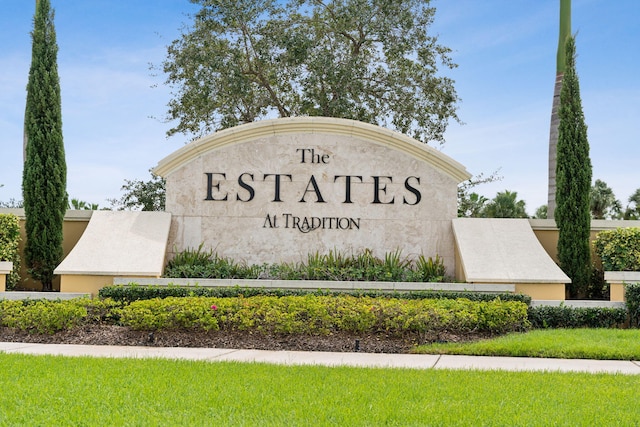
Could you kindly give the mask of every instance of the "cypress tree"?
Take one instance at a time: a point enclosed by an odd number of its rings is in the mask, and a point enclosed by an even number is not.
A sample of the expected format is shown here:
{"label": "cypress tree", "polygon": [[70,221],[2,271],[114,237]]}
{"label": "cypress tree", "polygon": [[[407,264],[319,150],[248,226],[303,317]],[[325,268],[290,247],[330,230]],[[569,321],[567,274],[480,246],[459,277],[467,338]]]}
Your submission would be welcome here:
{"label": "cypress tree", "polygon": [[30,275],[42,284],[43,291],[52,291],[53,272],[62,259],[62,231],[64,216],[67,207],[66,178],[66,167],[62,131],[60,84],[57,67],[57,45],[54,24],[54,13],[51,9],[49,0],[37,0],[32,34],[32,58],[27,87],[27,96],[25,112],[25,131],[26,149],[22,183],[26,224],[25,260]]}
{"label": "cypress tree", "polygon": [[591,271],[591,256],[589,240],[590,234],[590,195],[592,172],[586,126],[581,103],[578,78],[575,66],[575,37],[568,37],[566,44],[566,65],[560,97],[557,154],[556,181],[557,186],[555,220],[559,230],[558,253],[561,268],[572,280],[569,290],[571,297],[584,298],[590,281]]}

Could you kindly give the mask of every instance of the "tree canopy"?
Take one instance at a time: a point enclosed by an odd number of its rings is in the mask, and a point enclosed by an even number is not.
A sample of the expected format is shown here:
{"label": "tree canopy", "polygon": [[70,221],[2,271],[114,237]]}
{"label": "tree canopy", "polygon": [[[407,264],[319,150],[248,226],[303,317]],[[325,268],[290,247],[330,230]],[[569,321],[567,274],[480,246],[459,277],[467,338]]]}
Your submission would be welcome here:
{"label": "tree canopy", "polygon": [[167,134],[182,133],[196,137],[222,129],[266,118],[297,116],[325,116],[352,119],[388,127],[427,143],[444,141],[443,134],[450,120],[459,120],[456,113],[458,98],[451,79],[439,73],[439,67],[452,68],[456,66],[449,57],[450,49],[439,44],[437,38],[428,32],[436,13],[427,0],[262,0],[190,0],[201,6],[190,28],[168,46],[167,56],[161,67],[167,76],[166,82],[173,90],[166,119],[178,122]]}
{"label": "tree canopy", "polygon": [[618,218],[621,216],[622,206],[619,200],[617,200],[613,191],[605,182],[599,179],[596,179],[594,184],[591,188],[590,197],[590,210],[593,219],[609,219]]}
{"label": "tree canopy", "polygon": [[134,180],[125,180],[125,184],[120,189],[126,193],[119,199],[113,199],[109,200],[113,208],[117,210],[131,210],[154,211],[164,211],[165,207],[166,193],[165,185],[166,180],[156,175],[150,169],[151,177],[150,181]]}
{"label": "tree canopy", "polygon": [[528,218],[526,211],[526,205],[524,200],[517,200],[517,192],[505,190],[504,192],[498,192],[494,198],[485,206],[482,212],[482,217],[493,218]]}

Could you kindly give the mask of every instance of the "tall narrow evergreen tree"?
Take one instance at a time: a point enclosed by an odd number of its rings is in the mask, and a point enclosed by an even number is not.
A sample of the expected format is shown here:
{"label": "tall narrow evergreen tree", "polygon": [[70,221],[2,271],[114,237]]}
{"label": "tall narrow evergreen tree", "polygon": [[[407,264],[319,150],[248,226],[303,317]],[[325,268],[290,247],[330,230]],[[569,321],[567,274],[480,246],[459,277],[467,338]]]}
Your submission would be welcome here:
{"label": "tall narrow evergreen tree", "polygon": [[590,196],[592,172],[587,135],[587,127],[585,123],[581,102],[578,77],[575,66],[575,37],[568,37],[566,44],[566,67],[560,96],[556,178],[556,202],[555,219],[559,230],[558,253],[561,268],[573,280],[569,290],[572,297],[584,298],[589,283],[591,274],[591,255],[589,242],[590,232]]}
{"label": "tall narrow evergreen tree", "polygon": [[560,0],[560,13],[559,34],[556,63],[556,75],[550,125],[548,164],[548,189],[547,218],[554,218],[554,213],[556,206],[556,175],[557,153],[558,130],[559,122],[558,110],[560,101],[560,94],[562,87],[564,74],[566,67],[565,51],[567,38],[571,36],[571,0]]}
{"label": "tall narrow evergreen tree", "polygon": [[30,275],[36,280],[41,282],[43,290],[52,291],[53,272],[63,256],[62,243],[62,230],[64,215],[67,207],[66,178],[66,167],[62,131],[60,84],[57,67],[57,45],[54,24],[54,13],[50,6],[50,0],[37,0],[32,35],[32,59],[27,87],[27,96],[25,112],[25,129],[26,151],[23,173],[23,192],[26,226],[25,260]]}

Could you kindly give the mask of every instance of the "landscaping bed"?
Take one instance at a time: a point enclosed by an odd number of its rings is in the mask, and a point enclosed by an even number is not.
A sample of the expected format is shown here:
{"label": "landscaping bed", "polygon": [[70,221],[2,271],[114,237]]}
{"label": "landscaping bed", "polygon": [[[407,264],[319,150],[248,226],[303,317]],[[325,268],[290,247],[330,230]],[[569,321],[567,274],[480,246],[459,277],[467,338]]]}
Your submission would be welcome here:
{"label": "landscaping bed", "polygon": [[[244,349],[308,351],[352,352],[356,351],[372,353],[409,353],[416,344],[416,340],[411,337],[398,337],[383,333],[371,334],[358,334],[339,332],[321,336],[274,334],[261,334],[244,331],[157,331],[153,332],[134,330],[129,327],[110,325],[86,325],[50,334],[34,333],[7,327],[0,327],[0,342],[21,342],[55,344],[69,344],[131,346],[186,347]],[[469,333],[465,335],[448,334],[440,337],[439,341],[458,342],[474,340],[483,336]]]}
{"label": "landscaping bed", "polygon": [[99,300],[82,299],[65,301],[0,301],[0,341],[72,344],[205,347],[278,350],[323,351],[354,351],[388,353],[406,353],[417,345],[429,342],[458,342],[527,329],[527,304],[515,301],[471,301],[467,299],[427,299],[411,300],[388,298],[307,295],[278,297],[268,296],[214,298],[210,297],[172,297],[120,302],[111,299]]}

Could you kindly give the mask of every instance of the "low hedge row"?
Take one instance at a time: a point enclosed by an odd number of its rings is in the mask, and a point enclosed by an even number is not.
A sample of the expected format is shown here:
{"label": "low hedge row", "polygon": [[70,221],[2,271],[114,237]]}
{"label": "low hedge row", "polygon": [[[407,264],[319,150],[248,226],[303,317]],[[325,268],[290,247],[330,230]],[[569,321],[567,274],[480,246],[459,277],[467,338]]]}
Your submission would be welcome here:
{"label": "low hedge row", "polygon": [[612,328],[619,327],[627,322],[628,318],[628,310],[623,308],[585,307],[570,307],[562,305],[560,306],[549,306],[529,307],[528,318],[533,328]]}
{"label": "low hedge row", "polygon": [[102,300],[79,299],[66,301],[0,301],[0,325],[36,333],[52,333],[82,325],[101,323],[118,324],[140,330],[221,330],[271,333],[325,335],[335,331],[358,332],[382,332],[398,336],[408,333],[416,333],[423,337],[436,335],[444,332],[461,333],[473,332],[495,334],[525,329],[529,326],[526,303],[511,301],[471,301],[467,299],[414,300],[344,296],[325,296],[307,295],[281,297],[267,296],[222,298],[202,297],[173,297],[137,301],[127,304],[108,299]]}
{"label": "low hedge row", "polygon": [[117,310],[122,304],[109,299],[105,300],[82,298],[64,301],[38,300],[0,300],[0,326],[16,328],[25,331],[44,334],[51,334],[85,324],[114,323],[118,316]]}
{"label": "low hedge row", "polygon": [[398,337],[410,332],[426,336],[434,336],[446,332],[472,332],[494,334],[527,329],[527,305],[520,302],[506,302],[498,300],[486,302],[476,302],[465,299],[415,300],[384,299],[367,297],[306,295],[281,297],[267,296],[221,298],[179,297],[135,301],[120,309],[120,323],[138,330],[179,330],[183,329],[248,331],[289,334],[326,335],[333,331],[356,332],[385,332]]}
{"label": "low hedge row", "polygon": [[495,334],[530,328],[620,327],[628,320],[628,310],[605,308],[530,307],[519,301],[472,301],[468,299],[409,299],[320,295],[308,294],[303,296],[203,297],[172,297],[141,300],[129,303],[110,299],[78,299],[66,301],[30,300],[20,301],[0,300],[0,326],[15,328],[29,332],[50,334],[82,325],[107,323],[129,326],[135,329],[150,330],[166,329],[235,330],[297,334],[326,334],[332,331],[369,332],[383,331],[392,335],[415,332],[425,336],[444,332],[461,333],[475,332]]}
{"label": "low hedge row", "polygon": [[231,287],[189,287],[173,285],[166,286],[148,285],[140,285],[132,283],[125,285],[116,285],[104,287],[99,291],[100,298],[110,298],[117,301],[128,302],[157,298],[178,297],[191,297],[195,296],[225,298],[232,297],[275,296],[279,297],[312,295],[321,296],[332,296],[347,295],[357,297],[412,299],[455,299],[464,298],[474,301],[492,301],[498,299],[504,301],[516,301],[530,305],[531,299],[528,295],[506,293],[492,294],[472,292],[434,291],[429,290],[421,291],[393,292],[369,290],[339,291],[322,290],[251,288],[237,286]]}

